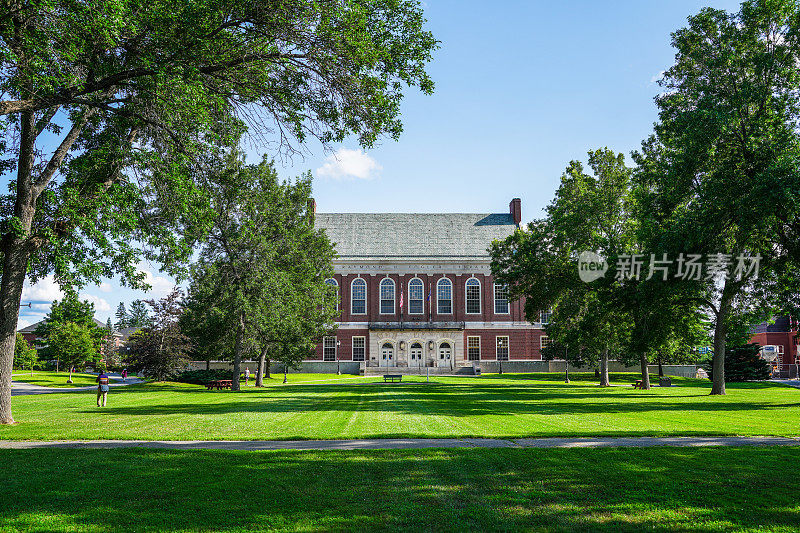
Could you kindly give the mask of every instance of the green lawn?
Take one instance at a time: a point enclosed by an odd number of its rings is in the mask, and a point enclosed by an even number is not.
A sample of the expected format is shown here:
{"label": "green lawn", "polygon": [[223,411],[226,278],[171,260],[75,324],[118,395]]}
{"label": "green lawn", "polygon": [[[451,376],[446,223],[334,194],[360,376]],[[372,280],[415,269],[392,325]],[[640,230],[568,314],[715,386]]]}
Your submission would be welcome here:
{"label": "green lawn", "polygon": [[62,388],[81,387],[92,385],[96,385],[96,375],[80,373],[72,373],[73,384],[67,383],[69,376],[69,372],[41,371],[34,371],[33,377],[29,371],[18,370],[13,373],[13,380],[41,386]]}
{"label": "green lawn", "polygon": [[0,472],[6,473],[0,486],[0,531],[262,531],[266,530],[339,531],[645,531],[796,531],[800,522],[799,477],[780,473],[800,463],[800,449],[784,447],[760,448],[536,449],[475,449],[335,452],[252,452],[148,450],[48,450],[0,451]]}
{"label": "green lawn", "polygon": [[[372,378],[288,385],[277,384],[260,389],[248,386],[241,393],[208,391],[202,386],[174,384],[149,384],[111,389],[107,408],[96,408],[93,392],[13,397],[12,408],[18,426],[0,426],[0,439],[147,439],[158,440],[233,439],[329,439],[395,437],[521,437],[588,436],[761,435],[800,436],[800,390],[777,384],[759,383],[729,385],[727,396],[709,396],[710,381],[675,379],[678,386],[641,391],[626,387],[598,388],[593,378],[564,383],[560,375],[508,375],[438,379],[428,384],[423,379],[389,385]],[[621,379],[634,380],[635,373]]]}

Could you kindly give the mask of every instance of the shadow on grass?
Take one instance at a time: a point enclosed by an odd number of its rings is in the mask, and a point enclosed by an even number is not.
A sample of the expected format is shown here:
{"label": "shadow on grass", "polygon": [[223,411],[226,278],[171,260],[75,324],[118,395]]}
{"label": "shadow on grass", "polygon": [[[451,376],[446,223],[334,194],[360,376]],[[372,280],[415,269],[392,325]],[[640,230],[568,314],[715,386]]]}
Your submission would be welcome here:
{"label": "shadow on grass", "polygon": [[800,521],[796,497],[800,484],[795,476],[764,476],[778,464],[798,464],[800,450],[789,448],[533,450],[437,450],[349,452],[239,452],[140,450],[9,450],[0,455],[0,471],[21,473],[0,483],[0,529],[35,530],[285,530],[480,530],[705,531],[711,529],[793,529]]}
{"label": "shadow on grass", "polygon": [[[528,386],[473,381],[462,383],[412,383],[390,384],[376,383],[296,385],[239,392],[214,392],[179,386],[159,385],[152,398],[164,398],[163,402],[138,405],[113,405],[100,413],[111,415],[140,415],[262,413],[354,411],[365,412],[388,412],[406,415],[426,415],[460,417],[487,415],[555,415],[660,413],[677,411],[685,413],[762,411],[800,407],[800,394],[797,402],[771,402],[765,399],[749,399],[722,397],[710,397],[703,391],[691,393],[672,389],[666,395],[621,388],[566,387],[562,385],[540,383]],[[207,401],[197,394],[207,393]],[[88,408],[82,412],[98,413]],[[164,391],[170,396],[160,396]]]}

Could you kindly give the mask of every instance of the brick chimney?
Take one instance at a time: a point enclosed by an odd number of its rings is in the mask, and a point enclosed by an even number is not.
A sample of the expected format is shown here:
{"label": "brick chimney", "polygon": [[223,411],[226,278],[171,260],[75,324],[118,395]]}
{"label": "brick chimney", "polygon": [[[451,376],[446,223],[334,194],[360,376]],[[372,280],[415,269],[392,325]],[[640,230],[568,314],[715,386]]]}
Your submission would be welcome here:
{"label": "brick chimney", "polygon": [[312,224],[313,224],[315,219],[315,215],[317,210],[316,202],[314,198],[310,198],[308,202],[308,206],[307,215],[311,223]]}
{"label": "brick chimney", "polygon": [[519,227],[521,222],[521,198],[515,198],[511,200],[509,206],[509,210],[512,217],[517,227]]}

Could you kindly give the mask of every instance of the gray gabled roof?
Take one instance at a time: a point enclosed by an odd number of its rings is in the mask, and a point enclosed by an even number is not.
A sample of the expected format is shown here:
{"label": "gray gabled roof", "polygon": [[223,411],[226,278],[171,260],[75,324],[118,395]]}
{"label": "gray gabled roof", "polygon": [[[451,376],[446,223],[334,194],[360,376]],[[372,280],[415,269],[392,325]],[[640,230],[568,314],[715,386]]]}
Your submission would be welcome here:
{"label": "gray gabled roof", "polygon": [[448,213],[426,214],[384,213],[316,213],[314,226],[324,230],[336,247],[336,251],[341,258],[378,259],[400,258],[489,259],[488,249],[493,240],[506,238],[517,228],[511,214],[452,214]]}
{"label": "gray gabled roof", "polygon": [[[35,333],[36,329],[42,324],[46,323],[46,319],[44,319],[28,326],[24,328],[19,329],[18,332],[23,333]],[[95,318],[92,319],[97,326],[103,328],[107,324]]]}

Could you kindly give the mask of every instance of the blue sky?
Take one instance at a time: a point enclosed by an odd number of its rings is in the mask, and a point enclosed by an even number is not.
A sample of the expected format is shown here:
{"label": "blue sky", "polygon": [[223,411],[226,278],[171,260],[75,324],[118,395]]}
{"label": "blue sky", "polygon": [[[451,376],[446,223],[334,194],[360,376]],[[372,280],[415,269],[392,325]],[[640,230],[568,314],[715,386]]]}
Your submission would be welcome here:
{"label": "blue sky", "polygon": [[[354,141],[332,147],[334,154],[311,142],[304,156],[277,165],[282,176],[290,178],[310,169],[315,176],[314,193],[320,212],[505,212],[512,197],[522,198],[523,220],[537,218],[550,200],[563,170],[571,159],[585,160],[587,150],[605,146],[628,155],[650,132],[657,113],[652,99],[660,90],[655,80],[674,60],[669,33],[685,25],[686,18],[706,6],[736,11],[738,1],[646,1],[494,2],[427,0],[425,10],[429,28],[442,44],[428,70],[437,85],[433,96],[410,92],[403,103],[404,132],[398,142],[386,140],[365,153]],[[141,265],[155,285],[151,294],[122,288],[113,280],[83,289],[82,294],[94,302],[99,320],[112,316],[120,301],[163,296],[173,283],[153,265]],[[22,299],[34,307],[23,309],[20,327],[43,318],[53,298],[61,297],[51,278],[28,288]],[[249,158],[260,159],[261,153],[251,149]]]}

